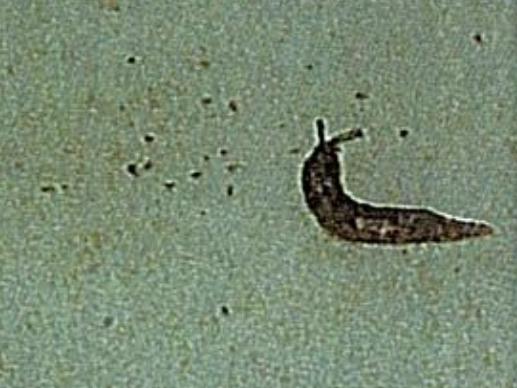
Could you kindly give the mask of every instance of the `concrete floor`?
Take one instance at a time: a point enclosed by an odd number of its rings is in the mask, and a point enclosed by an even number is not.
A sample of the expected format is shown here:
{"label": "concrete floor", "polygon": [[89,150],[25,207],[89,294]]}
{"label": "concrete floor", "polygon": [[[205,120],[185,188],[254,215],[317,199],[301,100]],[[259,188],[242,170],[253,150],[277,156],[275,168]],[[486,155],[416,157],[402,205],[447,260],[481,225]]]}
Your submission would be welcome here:
{"label": "concrete floor", "polygon": [[[516,162],[517,158],[515,1],[249,1],[11,1],[0,2],[0,387],[515,387],[516,299]],[[489,221],[498,231],[492,238],[451,244],[398,247],[373,247],[334,241],[318,227],[303,203],[299,183],[301,162],[314,143],[313,118],[326,116],[333,131],[358,126],[368,129],[368,139],[348,145],[344,157],[347,187],[357,196],[368,201],[433,207],[450,214]]]}

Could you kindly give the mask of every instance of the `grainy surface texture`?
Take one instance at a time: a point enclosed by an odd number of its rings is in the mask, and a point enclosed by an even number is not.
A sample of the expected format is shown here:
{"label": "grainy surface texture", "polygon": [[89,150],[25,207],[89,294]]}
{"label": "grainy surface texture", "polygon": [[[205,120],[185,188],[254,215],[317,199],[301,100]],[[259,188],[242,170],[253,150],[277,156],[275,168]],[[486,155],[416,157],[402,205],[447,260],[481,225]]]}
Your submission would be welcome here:
{"label": "grainy surface texture", "polygon": [[[515,387],[516,299],[516,166],[517,159],[515,2],[511,1],[159,1],[18,1],[0,0],[0,387]],[[345,243],[322,234],[304,203],[300,185],[300,167],[314,143],[312,123],[315,116],[325,116],[336,133],[347,127],[368,128],[368,137],[345,150],[346,184],[355,195],[372,202],[426,206],[487,221],[496,228],[493,237],[456,243],[395,248]]]}

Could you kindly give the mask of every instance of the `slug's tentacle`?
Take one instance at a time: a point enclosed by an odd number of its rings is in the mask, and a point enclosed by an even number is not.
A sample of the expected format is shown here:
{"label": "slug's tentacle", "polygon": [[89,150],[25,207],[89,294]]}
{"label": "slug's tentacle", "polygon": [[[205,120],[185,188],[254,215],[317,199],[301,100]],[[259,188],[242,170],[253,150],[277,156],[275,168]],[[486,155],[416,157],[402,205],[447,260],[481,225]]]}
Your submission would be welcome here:
{"label": "slug's tentacle", "polygon": [[332,147],[334,147],[341,143],[347,142],[355,139],[364,137],[364,133],[362,129],[360,128],[354,128],[337,135],[332,138],[328,141],[328,144]]}
{"label": "slug's tentacle", "polygon": [[317,145],[305,160],[302,170],[302,188],[307,206],[316,218],[321,227],[331,234],[344,240],[369,243],[394,244],[454,241],[475,237],[487,236],[493,233],[492,226],[480,221],[466,220],[451,217],[429,208],[378,206],[358,200],[345,191],[341,182],[341,172],[338,151],[338,144],[365,136],[360,128],[347,131],[325,140],[325,119],[317,118],[314,123],[317,136]]}

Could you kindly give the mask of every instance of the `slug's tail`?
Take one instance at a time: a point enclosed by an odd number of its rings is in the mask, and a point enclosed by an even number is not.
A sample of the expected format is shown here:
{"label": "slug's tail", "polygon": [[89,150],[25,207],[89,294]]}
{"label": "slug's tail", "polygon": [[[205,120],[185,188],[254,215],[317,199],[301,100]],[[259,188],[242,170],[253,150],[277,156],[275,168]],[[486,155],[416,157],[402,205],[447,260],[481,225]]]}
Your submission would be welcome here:
{"label": "slug's tail", "polygon": [[449,242],[492,235],[494,231],[492,227],[484,222],[458,219],[446,216],[427,209],[392,208],[371,206],[363,203],[354,208],[355,217],[352,222],[348,222],[349,228],[339,228],[335,229],[336,234],[345,239],[370,243],[404,244],[409,243],[444,242]]}
{"label": "slug's tail", "polygon": [[492,235],[494,233],[494,229],[489,225],[485,223],[476,221],[463,221],[455,219],[450,219],[445,223],[444,232],[444,236],[448,236],[450,241],[459,240],[468,238],[483,237]]}

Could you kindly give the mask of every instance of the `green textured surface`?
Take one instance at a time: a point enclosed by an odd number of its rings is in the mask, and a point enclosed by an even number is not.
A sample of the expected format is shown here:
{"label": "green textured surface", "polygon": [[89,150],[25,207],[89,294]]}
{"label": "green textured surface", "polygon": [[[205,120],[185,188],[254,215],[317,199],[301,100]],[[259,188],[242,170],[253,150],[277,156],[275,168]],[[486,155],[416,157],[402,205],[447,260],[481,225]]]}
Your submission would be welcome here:
{"label": "green textured surface", "polygon": [[[120,11],[108,11],[97,1],[6,1],[0,1],[0,223],[0,387],[514,387],[516,330],[516,215],[515,209],[517,145],[515,110],[516,70],[515,3],[511,1],[261,1],[243,5],[236,1],[120,1]],[[313,144],[312,119],[320,115],[327,117],[333,131],[354,125],[369,128],[369,139],[346,146],[347,187],[357,196],[373,201],[431,206],[451,214],[487,220],[498,229],[494,238],[463,243],[397,249],[346,244],[330,240],[316,225],[303,204],[298,181],[301,161]],[[123,171],[126,164],[149,158],[154,166],[134,179]],[[149,131],[157,134],[154,142],[145,145],[140,138]],[[162,185],[169,178],[177,183],[172,192]],[[364,102],[354,98],[357,91],[370,95]],[[237,113],[228,108],[230,98],[238,102]],[[398,137],[401,127],[410,130],[407,138]],[[203,175],[194,181],[189,174],[195,169]],[[234,185],[234,195],[228,198],[227,185]],[[472,37],[482,33],[481,45]],[[56,190],[41,192],[49,184]]]}

